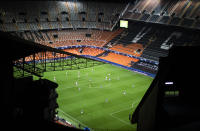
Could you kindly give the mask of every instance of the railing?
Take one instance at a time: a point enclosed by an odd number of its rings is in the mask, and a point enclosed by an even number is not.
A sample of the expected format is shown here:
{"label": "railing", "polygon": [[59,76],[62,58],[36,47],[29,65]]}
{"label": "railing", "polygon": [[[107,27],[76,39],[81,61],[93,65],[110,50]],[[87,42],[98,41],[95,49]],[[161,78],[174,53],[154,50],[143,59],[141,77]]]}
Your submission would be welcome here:
{"label": "railing", "polygon": [[20,63],[18,62],[14,64],[14,66],[27,72],[33,74],[37,76],[42,77],[43,75],[44,70],[37,67],[33,65],[28,64],[24,62],[25,63]]}

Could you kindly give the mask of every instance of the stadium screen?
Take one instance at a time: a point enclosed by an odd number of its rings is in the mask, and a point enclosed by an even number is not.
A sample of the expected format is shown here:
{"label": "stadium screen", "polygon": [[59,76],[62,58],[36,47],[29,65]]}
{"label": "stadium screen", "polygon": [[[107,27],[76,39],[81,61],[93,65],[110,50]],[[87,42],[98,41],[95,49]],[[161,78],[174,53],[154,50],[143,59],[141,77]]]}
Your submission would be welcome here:
{"label": "stadium screen", "polygon": [[120,20],[120,27],[128,28],[128,21],[124,20]]}

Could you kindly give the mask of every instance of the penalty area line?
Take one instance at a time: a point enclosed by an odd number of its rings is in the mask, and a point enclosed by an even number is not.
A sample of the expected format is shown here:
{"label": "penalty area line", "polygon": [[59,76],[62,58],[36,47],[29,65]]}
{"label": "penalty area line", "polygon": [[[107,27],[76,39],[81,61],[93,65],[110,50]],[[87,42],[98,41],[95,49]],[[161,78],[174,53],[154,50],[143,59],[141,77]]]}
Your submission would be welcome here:
{"label": "penalty area line", "polygon": [[62,110],[60,109],[56,109],[61,112],[68,117],[74,121],[77,122],[86,127],[89,127],[78,120],[73,117]]}
{"label": "penalty area line", "polygon": [[138,102],[139,101],[134,101],[136,102],[130,103],[132,105],[130,107],[122,109],[123,110],[120,110],[110,113],[112,115],[126,110],[131,109],[134,107],[132,106]]}
{"label": "penalty area line", "polygon": [[128,108],[127,108],[114,112],[109,114],[111,115],[121,112],[132,108],[130,107]]}
{"label": "penalty area line", "polygon": [[117,117],[112,115],[111,113],[110,116],[118,120],[123,123],[132,127],[133,126],[129,123]]}
{"label": "penalty area line", "polygon": [[115,112],[110,113],[109,115],[114,118],[118,120],[123,123],[132,127],[133,126],[129,123],[113,115],[115,114],[126,110],[133,109],[133,105],[136,103],[137,103],[137,101],[132,103],[131,102],[131,107],[126,108]]}

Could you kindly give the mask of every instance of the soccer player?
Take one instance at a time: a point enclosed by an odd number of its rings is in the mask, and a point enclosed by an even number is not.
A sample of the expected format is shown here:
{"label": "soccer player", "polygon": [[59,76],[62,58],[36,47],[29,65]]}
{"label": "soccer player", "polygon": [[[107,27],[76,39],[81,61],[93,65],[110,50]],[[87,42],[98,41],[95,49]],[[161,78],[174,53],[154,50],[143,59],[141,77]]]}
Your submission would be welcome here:
{"label": "soccer player", "polygon": [[123,94],[126,95],[126,90],[125,91],[124,89]]}
{"label": "soccer player", "polygon": [[76,80],[75,85],[78,86],[78,82]]}
{"label": "soccer player", "polygon": [[82,114],[80,115],[83,115],[84,111],[82,108],[80,113]]}
{"label": "soccer player", "polygon": [[105,79],[106,80],[109,78],[106,76]]}
{"label": "soccer player", "polygon": [[108,75],[109,79],[109,82],[111,80],[110,76],[110,72]]}
{"label": "soccer player", "polygon": [[108,98],[106,98],[105,101],[105,103],[108,103]]}
{"label": "soccer player", "polygon": [[54,81],[56,81],[56,77],[54,75]]}

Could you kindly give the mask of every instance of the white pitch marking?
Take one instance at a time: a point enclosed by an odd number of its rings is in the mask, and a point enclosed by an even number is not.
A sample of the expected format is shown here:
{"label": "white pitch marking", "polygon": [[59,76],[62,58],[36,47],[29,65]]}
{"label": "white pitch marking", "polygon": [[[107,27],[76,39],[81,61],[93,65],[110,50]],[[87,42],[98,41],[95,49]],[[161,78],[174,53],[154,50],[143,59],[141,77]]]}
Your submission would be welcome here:
{"label": "white pitch marking", "polygon": [[88,127],[88,126],[84,124],[70,115],[60,109],[56,109],[61,112],[72,119],[72,120],[77,122],[86,127]]}

